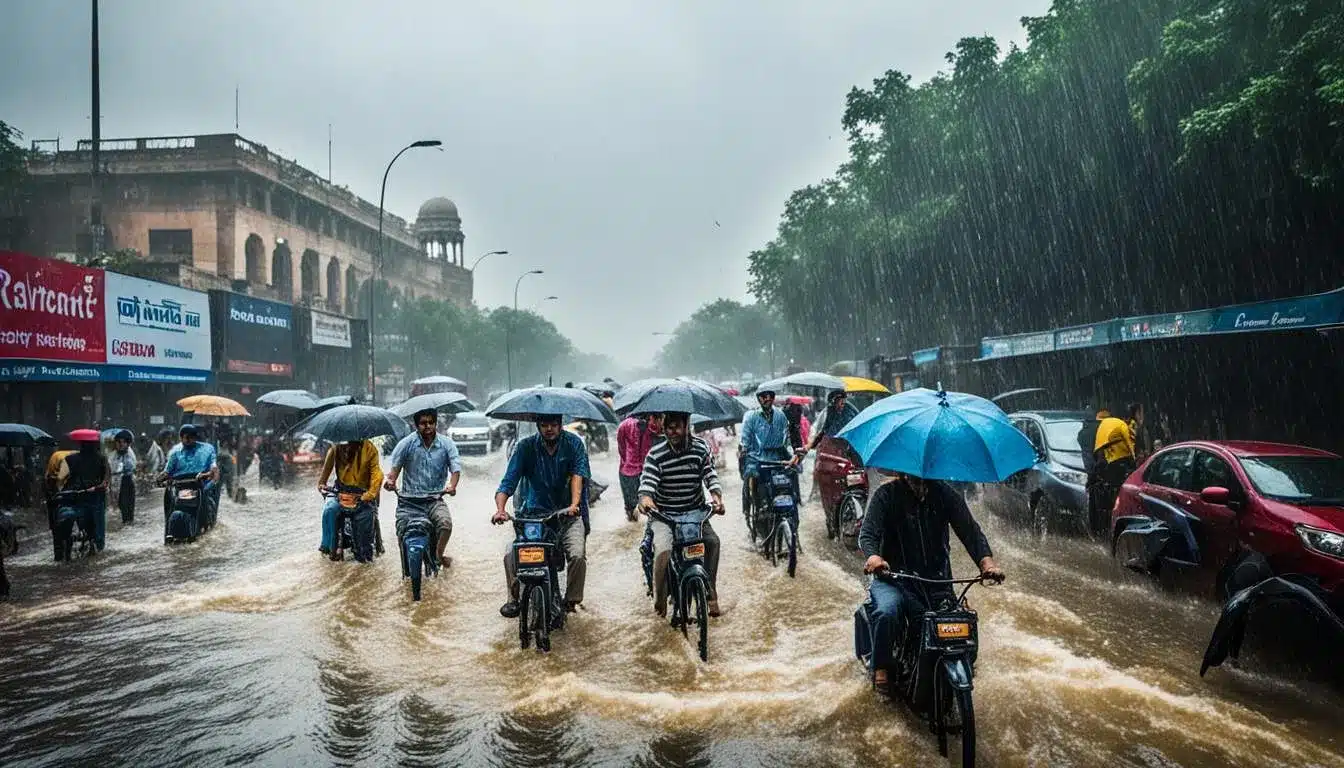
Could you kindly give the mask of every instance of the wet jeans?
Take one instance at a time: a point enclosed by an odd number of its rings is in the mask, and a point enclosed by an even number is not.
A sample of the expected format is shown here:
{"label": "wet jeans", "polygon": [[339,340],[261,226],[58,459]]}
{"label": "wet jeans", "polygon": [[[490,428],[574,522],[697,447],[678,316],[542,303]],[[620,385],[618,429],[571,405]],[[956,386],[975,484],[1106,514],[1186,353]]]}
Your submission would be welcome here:
{"label": "wet jeans", "polygon": [[870,583],[868,599],[860,609],[866,612],[867,624],[866,637],[862,623],[855,621],[856,648],[861,654],[865,648],[871,652],[870,664],[872,669],[886,669],[890,667],[893,645],[898,638],[897,633],[903,631],[905,610],[915,602],[903,586],[875,579]]}
{"label": "wet jeans", "polygon": [[330,553],[337,547],[337,534],[336,525],[339,509],[339,502],[336,497],[326,498],[323,508],[321,524],[321,537],[320,550]]}

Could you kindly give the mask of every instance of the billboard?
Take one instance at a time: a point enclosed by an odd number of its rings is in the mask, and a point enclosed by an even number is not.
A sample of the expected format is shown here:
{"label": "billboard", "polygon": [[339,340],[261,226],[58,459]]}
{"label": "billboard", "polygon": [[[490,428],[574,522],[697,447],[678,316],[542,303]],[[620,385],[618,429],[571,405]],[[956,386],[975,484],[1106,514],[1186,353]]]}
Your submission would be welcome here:
{"label": "billboard", "polygon": [[211,330],[208,298],[206,294],[114,273],[106,273],[104,312],[106,319],[107,363],[120,369],[112,373],[131,381],[202,382],[208,380],[211,367]]}
{"label": "billboard", "polygon": [[339,347],[348,349],[352,347],[351,326],[349,319],[316,311],[311,311],[311,344],[319,346]]}
{"label": "billboard", "polygon": [[294,360],[293,317],[292,306],[232,293],[224,293],[220,295],[227,303],[223,314],[225,325],[224,370],[236,373],[292,378]]}
{"label": "billboard", "polygon": [[[104,274],[102,270],[86,268],[64,262],[5,251],[0,253],[0,358],[65,363],[101,364],[105,362],[106,334],[104,311],[102,306],[104,295]],[[78,370],[88,366],[73,366]]]}

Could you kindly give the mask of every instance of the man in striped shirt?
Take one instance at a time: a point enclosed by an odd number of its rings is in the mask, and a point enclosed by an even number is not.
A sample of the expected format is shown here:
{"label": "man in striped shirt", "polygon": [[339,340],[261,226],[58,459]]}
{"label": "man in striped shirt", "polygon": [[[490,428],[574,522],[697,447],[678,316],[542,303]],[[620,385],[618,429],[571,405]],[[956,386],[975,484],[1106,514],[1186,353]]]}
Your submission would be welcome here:
{"label": "man in striped shirt", "polygon": [[[663,518],[701,510],[706,506],[705,489],[709,491],[713,514],[724,514],[720,486],[708,445],[701,438],[690,435],[689,414],[670,412],[664,418],[664,439],[653,446],[645,460],[639,490],[639,510],[650,516],[649,527],[653,535],[653,573],[655,609],[660,616],[666,616],[667,588],[665,576],[674,541],[673,527]],[[707,520],[702,528],[705,550],[705,566],[710,578],[709,611],[711,616],[719,616],[716,584],[720,541]]]}

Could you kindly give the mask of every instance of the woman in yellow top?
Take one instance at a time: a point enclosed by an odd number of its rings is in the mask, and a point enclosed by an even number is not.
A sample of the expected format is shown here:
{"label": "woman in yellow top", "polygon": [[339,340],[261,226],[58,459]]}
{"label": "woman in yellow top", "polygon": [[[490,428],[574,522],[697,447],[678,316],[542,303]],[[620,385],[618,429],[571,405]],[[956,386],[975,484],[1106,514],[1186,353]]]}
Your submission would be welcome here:
{"label": "woman in yellow top", "polygon": [[55,503],[56,494],[60,489],[60,471],[66,457],[76,452],[72,450],[57,450],[51,454],[46,465],[44,479],[45,499],[50,529],[55,530],[56,501]]}
{"label": "woman in yellow top", "polygon": [[[334,468],[339,486],[366,489],[361,497],[362,501],[370,505],[376,504],[383,478],[377,449],[370,440],[361,440],[334,445],[326,454],[318,485],[320,491],[325,490],[329,478]],[[340,509],[338,497],[332,496],[327,499],[323,509],[320,551],[336,560],[342,559],[343,555],[337,530],[337,520]]]}

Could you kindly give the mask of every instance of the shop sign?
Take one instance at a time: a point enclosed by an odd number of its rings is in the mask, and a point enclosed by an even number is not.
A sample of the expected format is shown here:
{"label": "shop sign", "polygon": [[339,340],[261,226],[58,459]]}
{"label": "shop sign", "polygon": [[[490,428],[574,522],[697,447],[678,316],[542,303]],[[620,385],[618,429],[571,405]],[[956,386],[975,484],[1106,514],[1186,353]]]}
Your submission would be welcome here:
{"label": "shop sign", "polygon": [[352,348],[350,319],[317,311],[311,311],[311,343],[316,346],[324,346],[346,348]]}
{"label": "shop sign", "polygon": [[103,307],[104,275],[102,270],[86,268],[60,261],[4,251],[0,253],[0,359],[101,364],[105,362],[106,333]]}
{"label": "shop sign", "polygon": [[[174,369],[188,380],[205,380],[211,367],[210,319],[207,295],[169,285],[113,273],[106,273],[106,336],[108,341],[107,360],[109,364],[133,368],[127,374],[129,380],[182,380],[164,369]],[[193,378],[187,372],[199,372]]]}
{"label": "shop sign", "polygon": [[225,370],[235,373],[283,377],[293,377],[293,319],[292,306],[232,293],[220,294],[227,303],[224,358]]}

